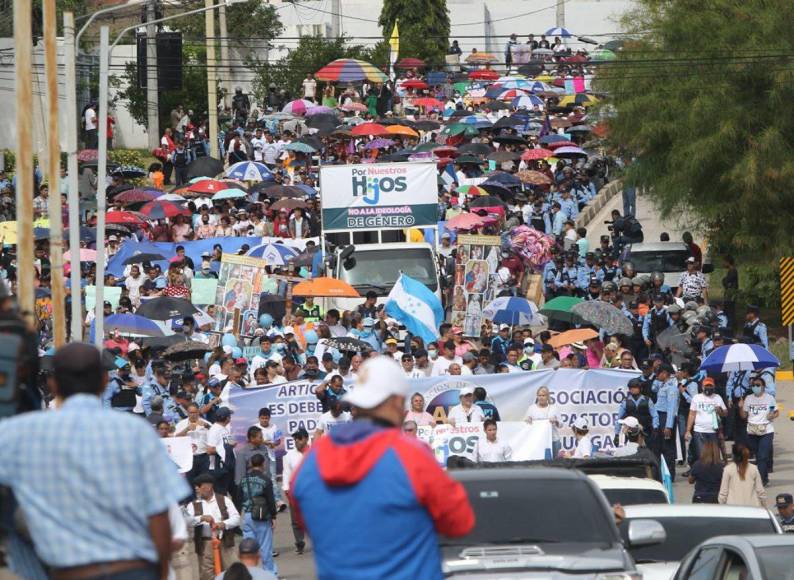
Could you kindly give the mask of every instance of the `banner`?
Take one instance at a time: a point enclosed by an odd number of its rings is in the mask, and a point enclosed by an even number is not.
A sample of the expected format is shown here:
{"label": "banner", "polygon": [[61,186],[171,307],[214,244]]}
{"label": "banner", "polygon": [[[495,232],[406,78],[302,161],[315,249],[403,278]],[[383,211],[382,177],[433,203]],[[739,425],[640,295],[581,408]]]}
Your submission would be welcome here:
{"label": "banner", "polygon": [[330,165],[321,167],[320,175],[323,228],[325,232],[359,230],[396,229],[435,225],[437,221],[438,204],[437,172],[435,163],[417,162],[413,163],[378,163],[354,165]]}
{"label": "banner", "polygon": [[201,279],[193,278],[191,281],[191,302],[195,305],[211,305],[215,304],[216,295],[218,283],[218,279],[213,278],[205,279]]}
{"label": "banner", "polygon": [[[641,374],[637,371],[598,369],[558,369],[486,375],[447,376],[410,380],[407,403],[413,393],[423,394],[425,401],[425,409],[440,422],[445,422],[451,407],[459,403],[459,391],[466,387],[482,387],[486,389],[487,399],[497,407],[501,418],[500,427],[505,426],[504,434],[509,437],[514,428],[506,425],[511,422],[521,426],[528,408],[534,402],[537,389],[544,385],[550,389],[551,401],[556,407],[562,426],[559,431],[563,449],[571,450],[576,446],[570,425],[581,415],[588,420],[593,441],[596,449],[609,450],[614,447],[612,439],[617,418],[618,407],[625,397],[627,381]],[[296,381],[288,383],[253,389],[232,388],[230,403],[235,412],[232,416],[232,431],[236,439],[244,443],[247,428],[258,422],[258,409],[265,407],[271,408],[272,420],[285,435],[286,450],[293,448],[290,434],[302,426],[312,435],[322,412],[321,405],[315,395],[317,384],[307,381]],[[536,453],[542,443],[532,437],[542,437],[528,425],[516,435],[525,445],[512,448],[528,455]]]}
{"label": "banner", "polygon": [[169,456],[176,465],[180,473],[185,473],[191,470],[193,465],[193,447],[191,437],[187,436],[181,437],[173,437],[161,438]]}
{"label": "banner", "polygon": [[465,337],[479,337],[483,320],[482,310],[493,300],[497,284],[493,283],[499,263],[500,241],[499,236],[459,235],[457,241],[457,253],[454,282],[451,321],[452,325],[463,328]]}

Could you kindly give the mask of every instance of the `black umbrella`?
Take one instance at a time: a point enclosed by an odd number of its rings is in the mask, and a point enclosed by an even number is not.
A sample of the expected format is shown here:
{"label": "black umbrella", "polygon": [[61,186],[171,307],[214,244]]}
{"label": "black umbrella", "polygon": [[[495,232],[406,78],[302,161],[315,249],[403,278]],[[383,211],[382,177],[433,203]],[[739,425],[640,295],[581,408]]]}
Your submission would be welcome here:
{"label": "black umbrella", "polygon": [[307,144],[313,148],[318,151],[322,148],[323,145],[321,140],[317,137],[313,135],[304,135],[297,141],[299,142]]}
{"label": "black umbrella", "polygon": [[123,183],[106,189],[106,196],[109,198],[114,197],[122,192],[134,189],[134,185]]}
{"label": "black umbrella", "polygon": [[369,343],[350,337],[341,337],[339,338],[335,338],[327,339],[326,343],[328,347],[337,349],[341,352],[359,352],[373,350]]}
{"label": "black umbrella", "polygon": [[[113,232],[125,236],[130,236],[131,234],[130,228],[128,226],[121,224],[106,224],[105,227],[106,233]],[[93,234],[95,240],[96,238],[95,229],[92,229]]]}
{"label": "black umbrella", "polygon": [[494,207],[499,206],[506,207],[505,202],[498,197],[491,195],[484,195],[475,197],[469,201],[469,208]]}
{"label": "black umbrella", "polygon": [[487,155],[494,151],[493,147],[487,144],[483,143],[468,143],[458,148],[458,154]]}
{"label": "black umbrella", "polygon": [[510,116],[512,117],[502,117],[494,124],[493,129],[506,129],[511,128],[525,124],[525,120],[517,118]]}
{"label": "black umbrella", "polygon": [[437,122],[429,120],[422,120],[415,123],[415,129],[423,131],[434,131],[440,129],[441,125]]}
{"label": "black umbrella", "polygon": [[478,186],[486,191],[490,194],[497,195],[504,197],[508,197],[512,196],[512,191],[502,183],[490,181],[482,182]]}
{"label": "black umbrella", "polygon": [[159,254],[155,253],[146,253],[140,252],[129,257],[122,262],[122,265],[140,264],[146,262],[152,262],[166,260],[167,258]]}
{"label": "black umbrella", "polygon": [[257,192],[269,198],[304,198],[307,192],[295,186],[273,184],[268,182],[261,182],[251,188],[251,192]]}
{"label": "black umbrella", "polygon": [[460,117],[466,117],[471,115],[472,113],[464,109],[457,109],[451,114],[450,118]]}
{"label": "black umbrella", "polygon": [[201,157],[192,161],[187,168],[187,176],[189,180],[198,177],[206,177],[213,178],[224,171],[224,166],[222,162],[217,159],[210,157]]}
{"label": "black umbrella", "polygon": [[520,158],[520,154],[516,152],[508,151],[498,151],[487,155],[486,159],[491,160],[498,162],[503,162],[516,160]]}
{"label": "black umbrella", "polygon": [[187,341],[185,342],[180,342],[171,346],[167,347],[163,354],[163,358],[173,361],[184,361],[203,357],[204,354],[212,350],[207,344],[195,341]]}
{"label": "black umbrella", "polygon": [[113,176],[133,179],[138,178],[144,177],[146,175],[146,171],[142,168],[134,166],[125,165],[121,165],[113,170],[111,174]]}
{"label": "black umbrella", "polygon": [[493,141],[501,144],[527,144],[526,140],[518,136],[514,135],[498,135],[492,139]]}
{"label": "black umbrella", "polygon": [[484,163],[484,161],[472,155],[463,155],[457,158],[453,161],[457,164],[480,164]]}
{"label": "black umbrella", "polygon": [[155,320],[166,320],[182,316],[191,316],[199,311],[192,303],[185,299],[169,297],[159,297],[143,302],[136,312],[136,314]]}
{"label": "black umbrella", "polygon": [[570,127],[565,130],[566,133],[584,133],[591,132],[591,128],[585,125],[575,125],[577,126]]}
{"label": "black umbrella", "polygon": [[338,125],[339,120],[337,116],[331,113],[322,113],[320,114],[312,115],[306,122],[306,126],[312,128],[316,128],[318,129],[329,124],[335,127]]}
{"label": "black umbrella", "polygon": [[188,341],[184,334],[174,334],[169,336],[147,337],[140,338],[141,346],[145,348],[150,348],[154,350],[164,349],[176,344],[185,343],[189,342]]}
{"label": "black umbrella", "polygon": [[491,100],[482,105],[482,107],[492,110],[506,110],[511,108],[511,106],[505,102],[496,100]]}
{"label": "black umbrella", "polygon": [[518,73],[526,76],[533,77],[538,75],[543,72],[544,68],[544,63],[541,61],[530,61],[529,63],[522,65],[518,68]]}
{"label": "black umbrella", "polygon": [[280,320],[286,315],[286,299],[278,295],[262,293],[259,300],[258,317],[265,313],[270,314],[274,320]]}

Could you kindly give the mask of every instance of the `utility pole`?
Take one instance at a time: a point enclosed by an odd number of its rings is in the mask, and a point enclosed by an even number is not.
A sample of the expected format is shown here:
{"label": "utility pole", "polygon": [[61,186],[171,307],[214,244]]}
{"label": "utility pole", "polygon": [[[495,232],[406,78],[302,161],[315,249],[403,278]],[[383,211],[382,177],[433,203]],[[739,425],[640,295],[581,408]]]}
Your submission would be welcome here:
{"label": "utility pole", "polygon": [[565,27],[565,4],[567,0],[556,0],[556,27],[563,28]]}
{"label": "utility pole", "polygon": [[152,23],[156,18],[156,0],[148,0],[146,9],[147,21],[146,31],[147,61],[147,119],[148,147],[150,151],[158,147],[160,143],[159,116],[158,67],[157,42],[157,25]]}
{"label": "utility pole", "polygon": [[332,0],[331,5],[332,19],[331,30],[331,34],[332,38],[339,38],[343,32],[342,27],[342,21],[341,4],[340,0]]}
{"label": "utility pole", "polygon": [[14,24],[16,114],[16,212],[17,222],[17,297],[21,314],[32,328],[34,324],[34,300],[35,296],[34,273],[33,206],[32,202],[34,194],[32,129],[33,125],[32,108],[32,11],[31,0],[15,0],[13,8]]}
{"label": "utility pole", "polygon": [[104,337],[104,284],[106,255],[105,244],[107,165],[107,133],[106,128],[108,108],[109,60],[110,56],[109,37],[109,28],[106,24],[100,27],[100,47],[99,52],[100,64],[99,87],[99,105],[98,124],[100,128],[98,136],[98,150],[97,185],[96,256],[94,342],[98,348],[102,348]]}
{"label": "utility pole", "polygon": [[220,37],[220,47],[222,64],[220,68],[222,75],[221,84],[224,90],[223,95],[223,102],[225,108],[231,105],[229,99],[232,90],[231,83],[231,68],[229,48],[228,33],[226,14],[226,4],[222,2],[218,9],[218,14]]}
{"label": "utility pole", "polygon": [[212,10],[213,5],[213,0],[205,0],[205,18],[206,56],[208,91],[208,117],[210,149],[210,156],[217,159],[219,158],[218,144],[218,123],[216,70],[215,31],[214,14]]}
{"label": "utility pole", "polygon": [[74,12],[64,12],[65,99],[67,114],[67,149],[68,161],[67,166],[68,192],[67,196],[68,210],[70,260],[71,270],[70,274],[71,300],[71,341],[78,341],[82,339],[82,302],[81,289],[80,234],[77,144],[78,127],[77,122],[76,84],[75,25]]}
{"label": "utility pole", "polygon": [[[60,191],[60,158],[58,81],[56,22],[57,17],[55,0],[43,0],[43,29],[48,106],[47,147],[47,178],[50,190],[48,205],[50,228],[50,248],[53,336],[56,349],[64,345],[66,341],[65,290],[63,273],[63,236],[62,207]],[[79,263],[75,266],[79,269]]]}

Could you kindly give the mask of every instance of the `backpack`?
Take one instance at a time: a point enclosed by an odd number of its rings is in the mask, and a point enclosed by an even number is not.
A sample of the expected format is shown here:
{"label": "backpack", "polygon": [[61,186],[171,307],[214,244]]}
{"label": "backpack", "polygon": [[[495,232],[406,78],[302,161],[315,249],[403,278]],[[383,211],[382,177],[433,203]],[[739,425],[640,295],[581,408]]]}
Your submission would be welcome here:
{"label": "backpack", "polygon": [[187,165],[187,159],[186,150],[183,149],[180,153],[179,149],[175,151],[173,157],[173,165],[176,167],[181,167]]}
{"label": "backpack", "polygon": [[[229,515],[226,503],[226,497],[221,494],[215,493],[215,499],[218,505],[221,516],[224,521],[228,519]],[[235,536],[234,531],[226,530],[221,541],[224,547],[234,547],[235,543]],[[197,517],[204,515],[201,501],[193,501],[194,515]],[[196,553],[201,554],[203,550],[203,546],[202,539],[200,534],[195,534],[194,538],[196,545]]]}

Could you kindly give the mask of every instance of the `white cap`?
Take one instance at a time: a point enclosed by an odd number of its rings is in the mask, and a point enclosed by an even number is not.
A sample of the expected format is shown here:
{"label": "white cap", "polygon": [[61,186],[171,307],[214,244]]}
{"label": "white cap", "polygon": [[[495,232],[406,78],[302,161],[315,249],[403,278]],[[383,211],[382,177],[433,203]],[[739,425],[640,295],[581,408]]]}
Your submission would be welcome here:
{"label": "white cap", "polygon": [[535,344],[535,342],[533,338],[531,337],[526,337],[523,342],[524,346],[528,346],[529,345],[534,346]]}
{"label": "white cap", "polygon": [[459,395],[460,397],[468,395],[473,395],[475,390],[471,387],[465,387],[461,389],[460,388]]}
{"label": "white cap", "polygon": [[134,342],[130,342],[128,346],[128,353],[140,350],[140,346],[136,343]]}
{"label": "white cap", "polygon": [[292,326],[286,326],[285,328],[284,326],[283,333],[284,335],[291,334],[295,334],[294,330]]}
{"label": "white cap", "polygon": [[391,357],[379,356],[364,362],[359,370],[355,388],[347,393],[343,398],[344,401],[356,407],[367,409],[375,408],[391,396],[395,395],[404,396],[408,393],[409,385],[401,368]]}
{"label": "white cap", "polygon": [[640,423],[636,417],[630,417],[632,416],[619,420],[618,422],[623,425],[630,429],[636,429],[640,427]]}
{"label": "white cap", "polygon": [[223,345],[222,349],[224,353],[224,354],[228,355],[232,353],[234,348],[229,345]]}
{"label": "white cap", "polygon": [[510,329],[510,325],[506,324],[502,324],[499,326],[499,330],[506,330]]}
{"label": "white cap", "polygon": [[580,431],[589,431],[589,424],[586,418],[580,417],[573,423],[573,427]]}

